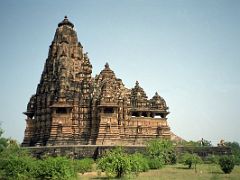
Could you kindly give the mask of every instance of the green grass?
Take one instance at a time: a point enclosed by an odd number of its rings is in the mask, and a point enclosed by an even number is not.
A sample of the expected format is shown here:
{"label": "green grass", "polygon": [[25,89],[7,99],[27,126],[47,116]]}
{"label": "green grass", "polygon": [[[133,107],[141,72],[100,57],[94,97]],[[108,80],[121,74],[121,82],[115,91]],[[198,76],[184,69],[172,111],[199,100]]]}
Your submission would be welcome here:
{"label": "green grass", "polygon": [[[148,180],[146,179],[153,180],[167,180],[171,179],[184,180],[204,180],[209,179],[213,180],[217,179],[226,180],[224,179],[231,180],[239,180],[240,178],[240,166],[235,166],[233,171],[229,174],[225,174],[223,173],[218,165],[205,164],[201,164],[197,165],[197,171],[196,173],[194,169],[186,169],[186,166],[184,166],[179,164],[177,165],[169,165],[164,167],[164,168],[157,170],[151,170],[147,172],[141,173],[140,173],[138,177],[132,179],[143,180]],[[88,174],[82,175],[79,176],[79,179],[106,179],[106,176],[102,175],[103,176],[98,176],[96,172],[93,172]]]}

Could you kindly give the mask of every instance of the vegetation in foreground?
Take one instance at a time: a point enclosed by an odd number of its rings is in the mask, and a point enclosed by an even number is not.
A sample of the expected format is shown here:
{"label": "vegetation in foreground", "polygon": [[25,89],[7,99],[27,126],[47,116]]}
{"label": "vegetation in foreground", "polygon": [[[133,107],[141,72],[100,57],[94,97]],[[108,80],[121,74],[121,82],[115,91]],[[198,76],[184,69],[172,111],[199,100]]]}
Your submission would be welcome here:
{"label": "vegetation in foreground", "polygon": [[[150,170],[146,172],[142,172],[138,175],[140,176],[134,177],[132,175],[131,179],[144,180],[148,179],[155,180],[171,180],[175,179],[180,180],[204,180],[208,179],[217,180],[229,179],[234,180],[239,180],[240,174],[240,166],[235,166],[233,170],[230,174],[226,174],[222,171],[218,165],[214,164],[198,164],[197,171],[196,173],[194,169],[195,168],[187,169],[189,168],[182,164],[176,164],[174,165],[167,165],[163,168],[159,169]],[[79,179],[83,180],[92,179],[108,179],[107,175],[103,173],[101,175],[95,170],[92,172],[83,174],[85,175],[79,175]]]}
{"label": "vegetation in foreground", "polygon": [[[46,156],[41,159],[37,159],[31,156],[29,152],[19,147],[16,141],[2,137],[3,130],[0,127],[0,179],[68,179],[87,178],[131,178],[138,176],[137,179],[152,179],[161,177],[161,179],[225,179],[223,178],[239,179],[240,173],[240,167],[235,165],[239,164],[240,150],[239,144],[234,142],[227,145],[233,149],[233,156],[220,156],[220,157],[212,155],[202,160],[198,155],[194,154],[185,153],[178,156],[175,153],[173,143],[167,140],[153,140],[148,142],[145,154],[136,153],[134,154],[128,154],[120,147],[114,149],[108,152],[95,162],[93,159],[87,158],[79,160],[74,160],[67,157],[50,157]],[[87,176],[83,174],[88,173],[99,172],[94,176]],[[194,165],[194,171],[192,168]],[[104,174],[104,176],[99,175]]]}

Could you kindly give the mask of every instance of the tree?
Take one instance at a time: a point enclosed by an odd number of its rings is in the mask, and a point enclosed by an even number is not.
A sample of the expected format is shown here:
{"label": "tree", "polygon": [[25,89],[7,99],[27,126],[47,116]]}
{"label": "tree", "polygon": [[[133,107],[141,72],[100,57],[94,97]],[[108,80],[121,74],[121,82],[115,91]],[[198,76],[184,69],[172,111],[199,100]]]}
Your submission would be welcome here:
{"label": "tree", "polygon": [[0,154],[4,149],[5,148],[6,148],[8,144],[8,139],[3,137],[2,136],[4,132],[2,128],[1,127],[1,122],[0,125]]}
{"label": "tree", "polygon": [[235,165],[240,165],[240,146],[238,142],[226,142],[225,144],[226,146],[231,148],[232,152],[232,153],[234,156],[234,161]]}
{"label": "tree", "polygon": [[145,172],[149,170],[149,166],[147,158],[144,157],[143,154],[137,153],[133,153],[135,154],[129,155],[131,168],[131,172],[133,172],[137,175],[141,172]]}
{"label": "tree", "polygon": [[119,178],[130,173],[131,171],[131,163],[129,158],[128,155],[123,152],[122,148],[119,147],[117,148],[107,152],[103,157],[99,159],[97,163],[97,167],[103,172],[106,172],[107,176],[111,177],[115,177]]}
{"label": "tree", "polygon": [[45,158],[37,161],[37,163],[35,167],[34,176],[37,179],[55,179],[66,180],[74,178],[76,174],[75,174],[74,170],[73,161],[70,159],[66,157],[47,157]]}
{"label": "tree", "polygon": [[[0,165],[1,175],[2,177],[6,177],[9,179],[25,179],[32,178],[34,173],[34,170],[36,159],[30,156],[30,154],[25,150],[20,148],[15,142],[16,141],[10,141],[8,145],[0,154]],[[1,176],[0,178],[1,180]]]}
{"label": "tree", "polygon": [[223,172],[227,174],[231,173],[232,169],[233,171],[234,165],[234,161],[233,157],[229,156],[222,156],[221,158],[220,156],[219,163],[219,164]]}
{"label": "tree", "polygon": [[201,158],[197,155],[195,154],[194,154],[187,153],[183,154],[181,158],[181,162],[188,166],[189,169],[193,168],[192,167],[193,164],[194,166],[195,172],[197,171],[196,166],[198,163],[202,162]]}
{"label": "tree", "polygon": [[162,139],[163,140],[156,139],[148,142],[147,147],[147,156],[151,159],[155,159],[161,161],[162,158],[164,164],[172,164],[176,163],[176,157],[174,149],[173,144],[170,140]]}

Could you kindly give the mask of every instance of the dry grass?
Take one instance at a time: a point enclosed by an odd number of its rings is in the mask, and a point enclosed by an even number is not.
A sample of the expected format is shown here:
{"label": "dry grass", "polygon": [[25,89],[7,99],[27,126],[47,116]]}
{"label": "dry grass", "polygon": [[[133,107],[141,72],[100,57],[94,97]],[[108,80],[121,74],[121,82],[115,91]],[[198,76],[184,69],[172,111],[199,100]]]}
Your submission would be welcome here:
{"label": "dry grass", "polygon": [[[202,164],[197,166],[197,171],[196,173],[194,169],[186,169],[185,166],[179,164],[177,165],[171,165],[167,166],[162,169],[158,170],[151,170],[147,172],[141,173],[140,173],[138,177],[133,178],[131,179],[144,180],[172,180],[176,179],[177,180],[204,180],[209,179],[213,180],[218,179],[223,180],[227,179],[228,180],[240,180],[240,166],[235,166],[235,167],[231,174],[224,174],[217,165],[212,165]],[[83,175],[79,175],[79,179],[85,179],[83,180],[92,179],[107,179],[105,175],[103,173],[100,177],[97,172],[90,172],[92,173],[87,173]]]}

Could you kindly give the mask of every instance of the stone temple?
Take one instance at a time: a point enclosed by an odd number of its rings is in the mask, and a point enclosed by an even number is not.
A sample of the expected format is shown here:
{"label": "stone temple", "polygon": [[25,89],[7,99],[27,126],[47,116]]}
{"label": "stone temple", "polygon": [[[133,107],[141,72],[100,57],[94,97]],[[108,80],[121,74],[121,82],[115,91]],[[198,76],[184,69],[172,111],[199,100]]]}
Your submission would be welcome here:
{"label": "stone temple", "polygon": [[92,66],[86,52],[83,52],[83,47],[78,40],[74,25],[65,17],[63,21],[59,23],[53,40],[50,46],[49,51],[41,77],[40,82],[37,87],[36,93],[31,97],[27,107],[27,111],[23,113],[27,116],[25,134],[22,146],[45,146],[68,145],[142,145],[147,141],[154,138],[163,138],[170,139],[172,135],[167,122],[168,108],[164,99],[157,93],[149,100],[138,81],[132,89],[126,88],[121,79],[117,78],[114,72],[107,62],[99,75],[92,77]]}

